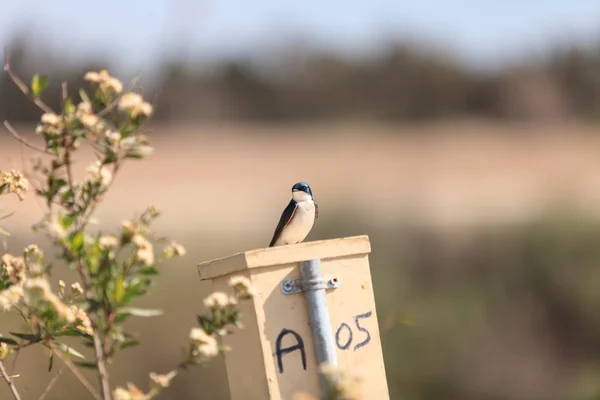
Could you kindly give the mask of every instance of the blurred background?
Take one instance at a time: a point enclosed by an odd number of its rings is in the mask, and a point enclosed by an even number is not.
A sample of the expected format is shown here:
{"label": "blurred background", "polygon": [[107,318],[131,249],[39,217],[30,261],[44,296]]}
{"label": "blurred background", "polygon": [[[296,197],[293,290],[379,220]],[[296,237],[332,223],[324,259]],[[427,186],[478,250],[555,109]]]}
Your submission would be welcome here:
{"label": "blurred background", "polygon": [[[28,82],[34,72],[48,75],[52,83],[45,95],[46,103],[58,105],[61,80],[67,81],[74,94],[84,72],[106,68],[126,82],[140,72],[142,93],[152,98],[157,109],[148,134],[157,151],[149,160],[127,165],[97,215],[104,229],[113,229],[152,202],[164,211],[156,229],[186,245],[187,256],[162,268],[162,274],[144,305],[164,308],[165,316],[131,321],[130,329],[140,334],[143,345],[123,352],[112,368],[113,386],[131,381],[146,389],[149,371],[164,372],[175,364],[210,286],[197,277],[196,263],[267,245],[295,181],[309,181],[320,207],[320,217],[308,241],[368,233],[372,244],[371,265],[390,391],[393,399],[600,400],[600,41],[600,4],[597,0],[504,2],[466,0],[282,2],[266,0],[245,3],[228,0],[142,0],[96,2],[20,0],[0,2],[0,42],[12,57],[12,67]],[[229,395],[222,361],[183,374],[160,399],[227,399]],[[17,213],[3,222],[13,233],[7,244],[14,253],[30,241],[47,244],[29,228],[43,214],[43,204],[31,196],[23,202],[3,198],[0,209]],[[0,119],[10,121],[29,141],[40,114],[3,73],[0,77]],[[16,363],[17,383],[26,399],[38,398],[56,372],[47,373],[47,358],[38,348],[24,350]],[[29,153],[5,132],[0,135],[0,167],[30,171]],[[46,399],[86,398],[87,393],[67,371]],[[19,321],[10,314],[0,314],[0,333],[18,329]],[[78,164],[83,172],[90,155],[83,153]],[[60,264],[55,277],[70,280]],[[0,398],[10,398],[6,386],[0,384]]]}

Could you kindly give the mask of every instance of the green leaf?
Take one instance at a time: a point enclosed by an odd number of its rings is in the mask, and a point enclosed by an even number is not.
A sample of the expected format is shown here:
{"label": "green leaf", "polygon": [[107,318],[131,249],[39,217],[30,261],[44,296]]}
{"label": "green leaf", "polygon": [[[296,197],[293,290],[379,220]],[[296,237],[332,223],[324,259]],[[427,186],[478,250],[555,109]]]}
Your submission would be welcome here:
{"label": "green leaf", "polygon": [[197,314],[197,320],[200,326],[206,333],[211,334],[216,331],[212,318],[205,315],[203,315],[199,314],[198,316]]}
{"label": "green leaf", "polygon": [[103,303],[93,299],[88,300],[88,304],[87,313],[90,314],[94,313],[103,308]]}
{"label": "green leaf", "polygon": [[116,154],[111,148],[107,147],[106,150],[106,156],[103,163],[107,165],[113,163],[116,161]]}
{"label": "green leaf", "polygon": [[6,230],[2,227],[0,225],[0,234],[7,236],[11,236],[10,232]]}
{"label": "green leaf", "polygon": [[131,347],[133,347],[139,345],[140,341],[135,339],[130,339],[121,344],[120,347],[121,349],[125,349]]}
{"label": "green leaf", "polygon": [[68,354],[73,355],[80,358],[85,359],[83,355],[72,348],[62,343],[56,343],[56,348],[64,353],[70,355]]}
{"label": "green leaf", "polygon": [[34,97],[38,97],[40,92],[40,85],[39,74],[35,74],[32,78],[31,87],[32,94]]}
{"label": "green leaf", "polygon": [[67,181],[65,179],[61,178],[56,178],[52,176],[48,176],[48,190],[46,196],[47,194],[48,199],[53,199],[54,197],[59,191],[63,186],[67,185]]}
{"label": "green leaf", "polygon": [[132,137],[123,138],[120,143],[124,147],[133,147],[137,142],[137,138],[134,136],[130,136]]}
{"label": "green leaf", "polygon": [[68,329],[64,330],[54,334],[54,336],[58,337],[65,336],[74,336],[79,337],[84,336],[88,336],[87,334],[76,329]]}
{"label": "green leaf", "polygon": [[84,242],[84,235],[83,231],[78,231],[73,237],[71,240],[71,247],[73,251],[73,252],[78,253],[82,248],[83,250]]}
{"label": "green leaf", "polygon": [[127,314],[140,317],[149,317],[158,316],[163,314],[163,311],[159,309],[145,309],[130,307],[125,307],[119,310],[119,314]]}
{"label": "green leaf", "polygon": [[[69,229],[76,220],[78,216],[78,215],[76,212],[75,214],[71,214],[66,216],[62,219],[62,224],[65,229]],[[72,191],[71,194],[72,196]]]}
{"label": "green leaf", "polygon": [[147,276],[156,275],[159,273],[157,268],[151,266],[139,270],[139,274]]}
{"label": "green leaf", "polygon": [[39,74],[35,74],[32,79],[31,86],[31,90],[33,97],[37,98],[46,87],[48,82],[48,78],[49,77],[45,76],[40,77]]}
{"label": "green leaf", "polygon": [[[71,200],[73,197],[73,192],[70,188],[60,194],[60,199],[64,202],[68,201],[66,200]],[[69,226],[76,220],[77,215],[70,215],[65,217],[63,221],[63,225],[67,225],[67,219],[70,219]]]}
{"label": "green leaf", "polygon": [[116,324],[120,324],[126,321],[127,318],[131,317],[131,315],[126,313],[124,314],[117,314],[115,318],[115,322]]}
{"label": "green leaf", "polygon": [[79,90],[79,93],[82,100],[83,101],[86,103],[90,103],[91,105],[91,101],[88,96],[85,90],[83,88]]}
{"label": "green leaf", "polygon": [[82,368],[97,369],[97,366],[95,362],[85,361],[78,361],[74,363]]}
{"label": "green leaf", "polygon": [[49,358],[49,362],[48,371],[49,372],[52,370],[54,358],[54,353],[51,353]]}
{"label": "green leaf", "polygon": [[150,280],[145,278],[146,279],[132,279],[128,285],[125,290],[125,294],[124,295],[121,303],[122,305],[129,304],[135,297],[143,295],[147,292],[147,290],[150,285]]}
{"label": "green leaf", "polygon": [[0,343],[5,343],[11,345],[18,345],[18,344],[15,340],[8,338],[4,337],[0,337]]}
{"label": "green leaf", "polygon": [[218,345],[219,352],[222,353],[228,352],[231,351],[231,347],[226,345]]}
{"label": "green leaf", "polygon": [[22,333],[8,332],[13,335],[17,337],[28,341],[32,343],[36,343],[42,340],[40,335],[36,335],[24,333]]}
{"label": "green leaf", "polygon": [[65,102],[64,109],[65,113],[67,114],[71,114],[75,112],[75,107],[70,97],[68,97]]}
{"label": "green leaf", "polygon": [[127,154],[127,158],[141,159],[149,156],[153,154],[154,150],[151,146],[144,145],[140,145],[140,146],[135,147],[128,152]]}
{"label": "green leaf", "polygon": [[125,291],[124,290],[124,278],[123,274],[119,274],[116,281],[115,286],[115,292],[114,297],[116,302],[119,304],[122,302]]}
{"label": "green leaf", "polygon": [[54,264],[50,262],[51,263],[48,263],[44,269],[45,273],[49,275],[50,275],[50,273],[54,266]]}

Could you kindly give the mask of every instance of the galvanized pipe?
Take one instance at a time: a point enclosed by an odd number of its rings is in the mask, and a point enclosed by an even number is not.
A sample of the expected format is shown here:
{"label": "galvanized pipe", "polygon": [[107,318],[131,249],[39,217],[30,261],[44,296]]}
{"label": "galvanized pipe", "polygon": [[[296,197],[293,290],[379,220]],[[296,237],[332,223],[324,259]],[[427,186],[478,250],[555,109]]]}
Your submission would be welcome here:
{"label": "galvanized pipe", "polygon": [[[337,358],[333,332],[330,321],[326,297],[326,293],[327,283],[322,275],[320,259],[314,259],[301,262],[300,267],[303,291],[306,299],[315,350],[317,365],[319,366],[324,363],[337,367]],[[326,376],[319,370],[320,383],[322,395],[325,396],[327,392],[327,383]]]}

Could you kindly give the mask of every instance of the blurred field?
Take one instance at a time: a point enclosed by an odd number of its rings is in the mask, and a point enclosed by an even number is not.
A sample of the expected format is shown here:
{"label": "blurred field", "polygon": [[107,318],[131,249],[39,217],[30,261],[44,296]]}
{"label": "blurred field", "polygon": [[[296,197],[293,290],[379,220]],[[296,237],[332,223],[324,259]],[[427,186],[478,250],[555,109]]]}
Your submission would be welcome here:
{"label": "blurred field", "polygon": [[[294,182],[304,180],[311,184],[322,215],[309,240],[369,233],[373,250],[371,265],[378,305],[389,384],[393,399],[598,399],[596,367],[600,366],[600,290],[598,267],[600,260],[600,178],[600,127],[581,125],[497,125],[465,121],[441,124],[388,126],[364,124],[281,126],[227,125],[153,126],[150,135],[157,153],[147,161],[127,165],[97,216],[108,229],[153,202],[164,211],[156,229],[184,243],[189,254],[177,264],[166,266],[147,304],[165,309],[165,316],[137,321],[130,326],[141,335],[143,345],[117,357],[113,385],[132,380],[146,388],[148,371],[163,372],[174,364],[208,286],[197,279],[196,263],[267,244]],[[162,398],[228,399],[221,361],[187,373]],[[41,206],[31,197],[22,203],[7,198],[0,203],[2,211],[18,211],[4,225],[15,234],[9,241],[11,250],[38,238],[30,235],[28,227],[40,217]],[[27,398],[37,398],[52,376],[40,351],[26,350],[17,361],[18,382]],[[0,137],[1,168],[20,168],[31,154],[6,135]],[[77,382],[66,373],[47,399],[86,396]],[[0,332],[16,329],[19,321],[6,315],[0,315]],[[81,172],[90,159],[90,154],[79,163]],[[0,399],[9,393],[0,385]],[[65,275],[58,267],[56,280]]]}
{"label": "blurred field", "polygon": [[[213,232],[254,231],[268,237],[295,181],[306,180],[314,187],[315,197],[322,201],[326,217],[349,208],[356,208],[375,224],[395,223],[408,218],[420,223],[453,224],[510,221],[528,216],[553,203],[569,203],[593,213],[599,212],[596,205],[600,199],[600,180],[596,179],[600,168],[600,128],[593,125],[495,125],[473,122],[438,124],[389,126],[368,124],[281,126],[228,125],[152,126],[150,135],[157,153],[140,167],[133,163],[122,173],[99,216],[103,219],[120,220],[140,202],[155,202],[165,210],[165,219],[176,229]],[[0,156],[5,167],[21,167],[31,153],[22,148],[7,135],[0,137]],[[21,212],[8,223],[28,221],[38,208],[33,201],[18,205]],[[92,159],[88,157],[81,161],[81,170]],[[33,127],[20,127],[20,132],[31,132]],[[264,239],[248,243],[258,246]],[[14,203],[4,203],[11,209]]]}

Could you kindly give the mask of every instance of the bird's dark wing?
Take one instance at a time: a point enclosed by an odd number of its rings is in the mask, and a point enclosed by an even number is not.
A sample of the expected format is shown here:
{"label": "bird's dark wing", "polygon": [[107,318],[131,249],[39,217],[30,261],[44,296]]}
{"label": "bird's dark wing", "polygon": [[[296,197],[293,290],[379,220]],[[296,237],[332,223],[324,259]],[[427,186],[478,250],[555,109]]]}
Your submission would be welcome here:
{"label": "bird's dark wing", "polygon": [[319,209],[317,203],[313,201],[314,202],[315,210],[315,222],[318,218],[319,212]]}
{"label": "bird's dark wing", "polygon": [[273,247],[274,244],[280,236],[282,232],[286,225],[290,222],[294,215],[297,206],[296,202],[292,199],[283,212],[276,228],[272,239],[268,247]]}

